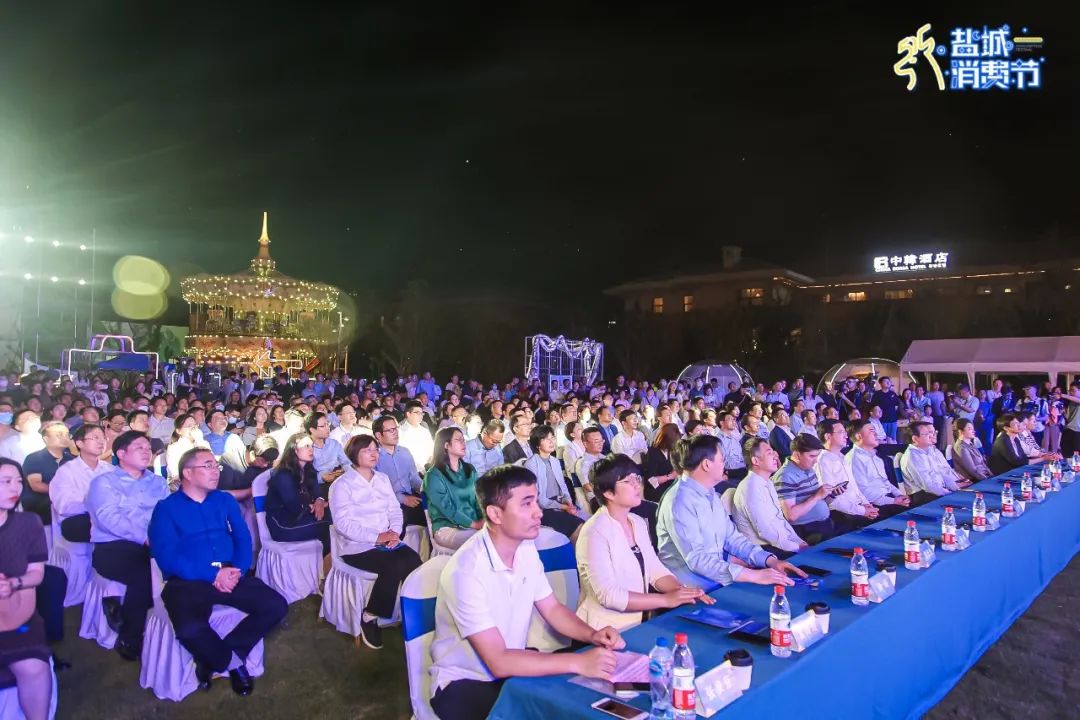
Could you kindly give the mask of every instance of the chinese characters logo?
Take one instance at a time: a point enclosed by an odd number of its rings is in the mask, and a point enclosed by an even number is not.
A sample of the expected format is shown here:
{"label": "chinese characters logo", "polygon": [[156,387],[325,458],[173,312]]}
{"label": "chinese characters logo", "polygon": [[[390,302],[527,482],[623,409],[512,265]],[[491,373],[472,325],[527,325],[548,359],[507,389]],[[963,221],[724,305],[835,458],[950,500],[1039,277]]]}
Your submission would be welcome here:
{"label": "chinese characters logo", "polygon": [[938,252],[934,253],[925,253],[874,257],[874,271],[879,273],[886,272],[918,271],[922,270],[945,269],[947,265],[949,252]]}
{"label": "chinese characters logo", "polygon": [[[923,24],[914,35],[899,40],[897,51],[902,58],[893,65],[895,75],[907,79],[907,91],[913,91],[918,83],[917,70],[921,64],[932,72],[939,90],[945,91],[946,83],[935,55],[942,57],[949,56],[948,85],[950,90],[1034,89],[1042,87],[1042,64],[1046,58],[1032,56],[1033,52],[1042,46],[1043,38],[1027,35],[1028,29],[1022,28],[1023,35],[1013,36],[1009,25],[1003,25],[999,28],[956,28],[951,31],[949,45],[939,45],[930,34],[931,24]],[[1027,54],[1028,58],[1014,57],[1014,53]]]}

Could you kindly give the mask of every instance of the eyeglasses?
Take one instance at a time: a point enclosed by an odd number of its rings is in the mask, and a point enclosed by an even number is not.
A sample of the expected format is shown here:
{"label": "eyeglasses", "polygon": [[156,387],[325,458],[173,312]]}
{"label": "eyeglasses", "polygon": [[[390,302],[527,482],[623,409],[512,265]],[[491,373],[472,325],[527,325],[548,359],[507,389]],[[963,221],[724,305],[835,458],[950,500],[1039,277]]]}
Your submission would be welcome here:
{"label": "eyeglasses", "polygon": [[644,481],[641,475],[634,473],[632,473],[621,479],[616,482],[623,482],[634,485],[639,487],[643,485]]}
{"label": "eyeglasses", "polygon": [[189,467],[196,468],[200,468],[207,471],[211,471],[216,470],[220,471],[224,468],[221,464],[213,462],[205,462],[207,463],[189,465]]}

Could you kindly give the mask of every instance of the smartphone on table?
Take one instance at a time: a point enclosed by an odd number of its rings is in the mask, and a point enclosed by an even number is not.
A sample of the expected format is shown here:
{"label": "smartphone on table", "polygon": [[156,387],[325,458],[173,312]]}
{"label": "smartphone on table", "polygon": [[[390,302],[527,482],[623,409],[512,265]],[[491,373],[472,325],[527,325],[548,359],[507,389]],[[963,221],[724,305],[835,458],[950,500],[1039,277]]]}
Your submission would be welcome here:
{"label": "smartphone on table", "polygon": [[647,720],[649,713],[609,697],[605,697],[593,703],[591,707],[621,720]]}

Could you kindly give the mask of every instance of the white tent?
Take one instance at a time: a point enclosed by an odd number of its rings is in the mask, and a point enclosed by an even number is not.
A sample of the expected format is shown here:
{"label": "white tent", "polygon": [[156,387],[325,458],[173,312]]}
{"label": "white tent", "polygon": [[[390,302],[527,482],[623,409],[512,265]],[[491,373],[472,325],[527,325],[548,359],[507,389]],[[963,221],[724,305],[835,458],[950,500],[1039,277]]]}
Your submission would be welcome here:
{"label": "white tent", "polygon": [[678,381],[684,381],[690,384],[700,378],[707,384],[714,378],[718,380],[718,385],[722,393],[726,393],[728,384],[734,382],[739,385],[746,383],[753,384],[753,379],[745,369],[735,363],[725,363],[713,360],[703,360],[691,364],[684,368],[677,378]]}
{"label": "white tent", "polygon": [[970,386],[975,388],[975,373],[1018,374],[1046,374],[1052,383],[1056,383],[1058,374],[1065,374],[1067,383],[1075,375],[1080,374],[1080,336],[1059,337],[946,339],[938,340],[914,340],[900,362],[901,372],[927,372],[966,374]]}

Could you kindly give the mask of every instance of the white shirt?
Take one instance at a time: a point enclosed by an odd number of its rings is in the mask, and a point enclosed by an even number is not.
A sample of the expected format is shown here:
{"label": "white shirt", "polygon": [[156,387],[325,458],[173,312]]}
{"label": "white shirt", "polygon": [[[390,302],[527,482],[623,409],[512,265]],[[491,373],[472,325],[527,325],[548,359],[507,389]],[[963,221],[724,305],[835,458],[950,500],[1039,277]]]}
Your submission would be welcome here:
{"label": "white shirt", "polygon": [[353,437],[361,434],[372,435],[370,428],[365,428],[355,423],[351,430],[340,426],[331,431],[328,438],[334,440],[344,448],[349,440]]}
{"label": "white shirt", "polygon": [[490,681],[495,679],[466,638],[491,628],[498,630],[507,649],[525,649],[535,604],[551,595],[552,591],[533,541],[522,541],[515,552],[512,567],[507,567],[498,554],[485,526],[458,549],[441,572],[435,610],[435,634],[430,650],[431,657],[432,693],[456,680],[463,679]]}
{"label": "white shirt", "polygon": [[826,487],[835,487],[847,481],[847,486],[843,493],[834,498],[825,500],[831,509],[850,515],[863,516],[868,512],[864,504],[869,504],[853,477],[849,466],[844,461],[844,455],[826,450],[820,453],[815,467],[820,483]]}
{"label": "white shirt", "polygon": [[589,484],[592,482],[590,475],[592,466],[604,456],[600,455],[593,455],[586,453],[579,459],[575,473],[576,472],[578,479],[582,485]]}
{"label": "white shirt", "polygon": [[627,434],[625,430],[620,430],[618,434],[614,437],[611,443],[611,449],[613,453],[627,455],[637,463],[641,463],[644,454],[647,452],[648,448],[644,435],[638,430],[633,431],[633,435]]}
{"label": "white shirt", "polygon": [[151,414],[148,419],[149,431],[148,435],[152,439],[158,439],[164,444],[168,445],[170,441],[175,428],[175,419],[166,416],[159,420]]}
{"label": "white shirt", "polygon": [[350,468],[329,486],[329,505],[335,528],[341,542],[338,554],[349,555],[362,553],[374,548],[378,535],[389,530],[400,534],[403,524],[403,515],[396,495],[387,475],[375,470],[370,481],[366,479],[354,468]]}
{"label": "white shirt", "polygon": [[54,519],[56,523],[73,516],[87,513],[85,501],[92,479],[100,475],[109,472],[115,468],[109,463],[100,460],[92,470],[79,455],[72,460],[60,466],[48,486],[49,497],[54,511]]}
{"label": "white shirt", "polygon": [[911,444],[901,456],[901,469],[908,494],[924,490],[939,496],[945,495],[958,490],[956,473],[948,464],[943,455],[935,446],[922,450]]}
{"label": "white shirt", "polygon": [[902,492],[895,487],[889,480],[885,470],[884,461],[874,451],[861,449],[857,445],[847,455],[844,460],[856,482],[865,497],[872,503],[876,505],[895,504],[895,498],[903,496]]}
{"label": "white shirt", "polygon": [[739,482],[734,494],[732,503],[735,523],[737,530],[759,546],[767,544],[779,549],[791,552],[798,551],[803,543],[783,514],[774,484],[769,477],[762,477],[754,472],[749,472],[744,479]]}
{"label": "white shirt", "polygon": [[44,441],[41,435],[37,432],[29,434],[15,432],[0,441],[0,457],[5,457],[13,460],[21,464],[25,461],[26,456],[45,447]]}
{"label": "white shirt", "polygon": [[399,424],[399,444],[407,448],[412,455],[419,468],[430,462],[433,452],[434,442],[431,434],[425,425],[413,426],[406,422]]}
{"label": "white shirt", "polygon": [[[567,442],[563,449],[563,464],[568,474],[575,473],[580,459],[585,456],[585,450],[583,445],[579,441]],[[587,481],[581,479],[579,475],[579,481],[583,483]]]}

